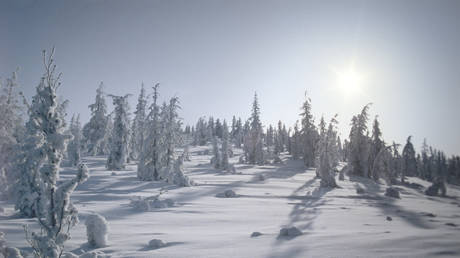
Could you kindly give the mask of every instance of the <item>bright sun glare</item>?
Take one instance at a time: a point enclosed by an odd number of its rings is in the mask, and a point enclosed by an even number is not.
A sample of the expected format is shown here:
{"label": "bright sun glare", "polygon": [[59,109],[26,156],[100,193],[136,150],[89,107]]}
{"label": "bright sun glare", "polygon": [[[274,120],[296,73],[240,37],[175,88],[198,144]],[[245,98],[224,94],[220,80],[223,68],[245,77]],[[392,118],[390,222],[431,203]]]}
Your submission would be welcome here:
{"label": "bright sun glare", "polygon": [[335,70],[336,80],[337,87],[347,96],[358,94],[361,92],[362,88],[363,80],[364,78],[362,74],[356,70],[356,69],[353,65],[349,65],[348,67],[341,69]]}

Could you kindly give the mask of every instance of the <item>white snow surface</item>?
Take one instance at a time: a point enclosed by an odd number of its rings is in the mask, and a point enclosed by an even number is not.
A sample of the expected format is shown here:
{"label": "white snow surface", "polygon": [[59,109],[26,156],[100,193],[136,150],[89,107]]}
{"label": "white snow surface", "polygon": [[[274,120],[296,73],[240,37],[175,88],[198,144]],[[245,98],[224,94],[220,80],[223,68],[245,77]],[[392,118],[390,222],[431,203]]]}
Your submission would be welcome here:
{"label": "white snow surface", "polygon": [[[425,196],[422,190],[397,185],[401,200],[384,196],[387,186],[362,178],[345,176],[345,181],[337,181],[341,188],[329,189],[319,189],[320,179],[315,179],[315,171],[305,169],[301,161],[291,161],[287,155],[281,155],[284,164],[257,166],[237,163],[242,150],[235,148],[235,155],[230,161],[240,173],[236,174],[223,173],[209,165],[211,155],[201,155],[212,146],[190,148],[190,161],[184,162],[184,172],[197,184],[191,187],[179,187],[162,182],[138,181],[135,163],[130,164],[115,176],[111,176],[112,172],[105,169],[106,156],[83,157],[90,170],[90,179],[78,187],[71,198],[79,211],[80,223],[71,230],[71,239],[65,243],[65,251],[80,255],[94,250],[114,257],[267,257],[460,257],[460,187],[448,184],[448,198]],[[36,220],[16,217],[13,202],[1,201],[0,206],[5,210],[0,215],[0,231],[4,232],[8,247],[17,247],[24,253],[31,253],[24,236],[22,225],[28,223],[33,230],[38,229]],[[94,249],[87,244],[85,221],[88,216],[95,213],[103,215],[110,225],[110,241],[108,246]],[[175,206],[142,211],[131,208],[130,202],[134,196],[147,197],[157,195],[161,188],[164,192],[160,197],[175,200]],[[278,238],[281,229],[295,227],[303,233],[293,238]],[[238,193],[238,198],[215,198],[216,194],[223,192],[229,188]],[[151,239],[160,239],[168,245],[154,250],[148,244]],[[64,168],[60,179],[65,180],[75,175],[76,169]],[[431,183],[415,178],[407,180],[428,187]],[[259,237],[251,237],[251,232],[263,232]],[[358,186],[366,191],[362,194],[355,193]],[[387,216],[393,218],[389,222]]]}

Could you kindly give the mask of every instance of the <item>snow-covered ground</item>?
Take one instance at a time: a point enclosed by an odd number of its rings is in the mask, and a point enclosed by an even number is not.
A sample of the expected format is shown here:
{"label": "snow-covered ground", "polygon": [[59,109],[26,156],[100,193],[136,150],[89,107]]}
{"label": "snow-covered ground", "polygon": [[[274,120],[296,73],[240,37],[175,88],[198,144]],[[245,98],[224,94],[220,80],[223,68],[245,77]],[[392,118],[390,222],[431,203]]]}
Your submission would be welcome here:
{"label": "snow-covered ground", "polygon": [[[97,213],[105,217],[109,223],[109,246],[98,249],[113,257],[415,257],[460,257],[460,187],[449,185],[447,198],[425,196],[420,189],[399,186],[401,199],[384,197],[385,185],[360,178],[345,177],[345,181],[337,181],[341,188],[329,190],[319,189],[319,180],[315,178],[315,172],[304,168],[301,161],[293,161],[283,156],[285,164],[260,166],[236,164],[237,174],[228,174],[213,169],[209,163],[211,156],[201,154],[210,146],[191,148],[191,161],[184,163],[186,174],[194,180],[196,186],[179,188],[160,182],[140,182],[136,176],[136,164],[130,164],[125,171],[112,172],[105,169],[105,157],[90,157],[84,158],[90,169],[90,179],[78,187],[71,199],[79,210],[80,223],[71,230],[72,239],[66,242],[66,250],[78,254],[93,249],[87,244],[85,220],[89,214]],[[24,237],[23,224],[30,224],[32,229],[37,227],[35,219],[24,219],[15,217],[12,203],[0,202],[4,212],[0,212],[0,230],[6,233],[7,243],[24,251],[31,251]],[[161,190],[165,191],[159,198],[172,199],[175,203],[172,207],[154,208],[149,211],[144,211],[130,207],[130,201],[137,196],[147,197],[157,195]],[[279,237],[280,228],[295,226],[303,232],[296,237]],[[167,244],[163,247],[155,249],[148,245],[151,239],[160,239]],[[61,173],[62,178],[74,176],[76,169],[64,169]],[[231,189],[237,194],[232,198],[215,197]],[[408,180],[426,187],[430,183],[414,178]],[[355,191],[359,185],[365,190],[361,195]],[[261,236],[251,237],[252,232],[260,232]],[[237,163],[239,151],[231,160]]]}

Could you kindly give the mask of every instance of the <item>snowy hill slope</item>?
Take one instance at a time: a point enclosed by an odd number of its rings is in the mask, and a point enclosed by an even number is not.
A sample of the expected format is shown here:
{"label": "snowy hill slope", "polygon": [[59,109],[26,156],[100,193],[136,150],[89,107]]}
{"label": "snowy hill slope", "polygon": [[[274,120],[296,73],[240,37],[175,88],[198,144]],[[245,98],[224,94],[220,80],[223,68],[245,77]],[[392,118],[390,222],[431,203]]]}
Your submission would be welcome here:
{"label": "snowy hill slope", "polygon": [[[89,157],[85,159],[90,169],[91,178],[79,187],[71,198],[79,211],[80,223],[71,231],[72,239],[67,242],[66,250],[79,255],[91,249],[86,243],[85,217],[94,212],[101,214],[109,223],[109,246],[97,249],[113,257],[439,257],[460,257],[460,187],[448,185],[448,198],[424,196],[422,189],[398,186],[402,199],[395,199],[384,196],[385,186],[366,179],[345,177],[345,181],[337,181],[341,188],[329,190],[319,188],[319,179],[315,179],[315,172],[304,168],[301,161],[293,161],[284,156],[285,164],[260,166],[236,164],[237,174],[229,174],[213,169],[209,163],[210,155],[200,155],[210,146],[191,148],[191,161],[184,164],[187,175],[193,179],[196,186],[180,188],[160,182],[141,182],[136,177],[136,164],[130,164],[125,171],[112,172],[105,169],[105,157]],[[29,224],[35,229],[35,220],[15,217],[12,203],[0,202],[5,211],[0,214],[0,231],[5,232],[8,244],[30,253],[21,224]],[[175,203],[172,207],[152,208],[149,212],[130,207],[130,201],[137,196],[147,197],[157,195],[161,189],[165,192],[160,197],[172,199]],[[302,231],[302,235],[295,237],[279,237],[280,228],[294,226]],[[166,242],[166,246],[156,249],[148,246],[151,239],[160,239]],[[237,194],[234,198],[220,198],[215,196],[231,189]],[[75,169],[64,169],[61,174],[62,179],[75,174]],[[416,178],[409,178],[409,181],[427,187],[429,183]],[[356,192],[358,185],[365,190],[361,195]],[[251,237],[251,232],[260,232],[261,236]],[[238,159],[237,155],[231,159],[235,164]]]}

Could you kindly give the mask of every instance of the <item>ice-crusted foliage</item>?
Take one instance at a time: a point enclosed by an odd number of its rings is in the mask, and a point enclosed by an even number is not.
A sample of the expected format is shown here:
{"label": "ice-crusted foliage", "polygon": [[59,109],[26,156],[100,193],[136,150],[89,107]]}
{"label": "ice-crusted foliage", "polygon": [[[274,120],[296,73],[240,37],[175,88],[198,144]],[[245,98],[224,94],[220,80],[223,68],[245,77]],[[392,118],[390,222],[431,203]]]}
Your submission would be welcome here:
{"label": "ice-crusted foliage", "polygon": [[6,241],[4,237],[4,233],[2,232],[0,232],[0,257],[9,258],[23,258],[22,254],[21,253],[18,248],[7,246]]}
{"label": "ice-crusted foliage", "polygon": [[103,83],[101,82],[96,92],[95,103],[89,105],[91,112],[91,117],[89,122],[85,125],[83,129],[83,133],[85,140],[87,148],[87,153],[91,155],[99,155],[106,154],[107,147],[108,143],[106,135],[110,132],[107,127],[108,120],[107,113],[107,107],[104,95],[103,88]]}
{"label": "ice-crusted foliage", "polygon": [[373,160],[372,172],[374,179],[383,178],[387,181],[388,184],[392,184],[393,170],[393,157],[391,152],[392,146],[383,146],[383,147],[377,154]]}
{"label": "ice-crusted foliage", "polygon": [[88,244],[92,246],[97,248],[104,247],[108,245],[108,236],[109,226],[107,220],[102,216],[98,214],[90,214],[86,219],[85,223],[86,227],[87,237]]}
{"label": "ice-crusted foliage", "polygon": [[140,180],[145,180],[149,181],[154,180],[159,180],[159,176],[161,168],[161,161],[163,153],[163,147],[162,129],[160,123],[160,110],[158,103],[159,91],[158,93],[159,84],[156,84],[153,88],[154,91],[152,96],[153,98],[153,102],[148,109],[150,110],[146,120],[145,127],[146,140],[143,146],[143,149],[140,155],[138,166],[137,175]]}
{"label": "ice-crusted foliage", "polygon": [[225,170],[228,170],[230,166],[229,160],[231,149],[230,151],[229,138],[229,133],[227,124],[225,120],[224,120],[223,124],[222,135],[222,146],[221,150],[222,156],[221,164],[221,168]]}
{"label": "ice-crusted foliage", "polygon": [[327,131],[321,133],[321,137],[319,143],[319,163],[317,169],[317,173],[321,178],[321,187],[336,187],[337,185],[335,179],[335,173],[333,169],[338,165],[338,160],[337,135],[337,121],[335,115],[331,120]]}
{"label": "ice-crusted foliage", "polygon": [[410,135],[407,139],[406,144],[403,149],[402,156],[402,167],[403,165],[401,172],[401,182],[405,183],[404,182],[405,176],[415,176],[416,174],[417,167],[416,162],[416,155],[415,150],[411,142],[411,137]]}
{"label": "ice-crusted foliage", "polygon": [[382,139],[382,133],[380,129],[380,124],[378,121],[378,116],[376,116],[373,123],[371,140],[370,141],[369,158],[368,162],[370,175],[373,179],[378,180],[379,176],[379,175],[378,171],[374,171],[374,164],[377,156],[381,150],[385,147],[385,143]]}
{"label": "ice-crusted foliage", "polygon": [[111,170],[120,170],[124,168],[128,157],[129,131],[128,104],[127,99],[130,95],[129,94],[124,96],[119,96],[109,95],[113,100],[113,104],[115,107],[115,115],[114,124],[112,132],[112,138],[110,144],[110,152],[107,161],[107,168]]}
{"label": "ice-crusted foliage", "polygon": [[368,169],[369,170],[368,162],[369,146],[369,140],[366,134],[367,134],[368,111],[371,104],[367,104],[362,110],[361,113],[353,117],[352,120],[350,135],[350,148],[349,161],[352,168],[351,172],[355,175],[369,177]]}
{"label": "ice-crusted foliage", "polygon": [[181,176],[181,169],[179,169],[178,160],[175,159],[175,146],[181,142],[181,122],[178,115],[179,101],[177,97],[171,98],[168,104],[164,103],[161,108],[157,105],[158,99],[158,83],[154,87],[153,102],[150,107],[150,111],[147,117],[145,130],[146,140],[141,153],[137,173],[140,180],[158,180],[162,179],[175,182],[180,185],[186,184],[185,181],[177,183],[177,178]]}
{"label": "ice-crusted foliage", "polygon": [[56,76],[55,71],[56,67],[52,58],[54,50],[47,58],[45,52],[43,56],[45,68],[45,73],[36,89],[36,93],[29,108],[29,119],[26,125],[26,135],[21,145],[17,156],[15,169],[19,174],[19,178],[15,187],[17,193],[16,208],[23,215],[31,217],[36,216],[38,200],[43,201],[42,195],[50,196],[47,191],[54,187],[59,176],[59,167],[65,151],[67,142],[73,136],[64,134],[65,128],[65,124],[63,116],[63,102],[59,102],[56,93],[56,91],[60,84],[60,75]]}
{"label": "ice-crusted foliage", "polygon": [[145,141],[144,132],[145,134],[146,112],[147,105],[146,94],[145,89],[142,83],[141,91],[138,98],[138,102],[136,106],[136,111],[134,112],[135,116],[132,125],[131,129],[130,146],[130,159],[134,160],[138,160],[140,154],[143,149],[144,139]]}
{"label": "ice-crusted foliage", "polygon": [[6,79],[6,83],[4,85],[0,80],[0,198],[9,198],[13,195],[13,191],[12,187],[18,176],[13,168],[14,164],[14,159],[11,154],[17,150],[17,146],[22,137],[22,134],[24,130],[22,115],[23,108],[19,101],[20,94],[17,90],[18,86],[16,72],[14,72],[11,78]]}
{"label": "ice-crusted foliage", "polygon": [[71,166],[76,166],[80,163],[81,157],[81,146],[82,142],[81,141],[82,137],[80,120],[80,116],[78,115],[77,117],[73,116],[70,123],[70,132],[73,137],[73,138],[69,143],[67,147],[67,156],[69,160]]}
{"label": "ice-crusted foliage", "polygon": [[181,155],[181,156],[177,158],[175,162],[172,170],[168,171],[166,181],[169,183],[174,184],[181,187],[185,187],[192,186],[193,182],[184,174],[183,164],[185,155]]}
{"label": "ice-crusted foliage", "polygon": [[83,164],[79,164],[77,175],[73,179],[62,183],[58,186],[46,183],[51,181],[43,174],[41,174],[40,185],[39,200],[37,204],[37,218],[41,229],[40,233],[32,232],[30,236],[26,226],[26,237],[33,249],[36,257],[48,257],[52,258],[60,256],[64,250],[64,242],[70,239],[70,229],[78,223],[78,211],[73,205],[70,199],[72,193],[78,185],[85,181],[89,178],[89,173],[87,167]]}
{"label": "ice-crusted foliage", "polygon": [[252,113],[249,122],[250,126],[249,131],[245,134],[244,141],[244,147],[246,162],[250,164],[254,164],[263,165],[265,162],[264,152],[263,148],[264,144],[263,139],[263,130],[262,125],[260,119],[260,109],[258,101],[257,94],[254,94],[254,100],[252,106]]}
{"label": "ice-crusted foliage", "polygon": [[[176,144],[180,141],[180,133],[181,123],[178,114],[178,110],[180,109],[178,97],[174,97],[170,99],[169,104],[164,104],[162,108],[161,114],[161,118],[163,142],[164,153],[162,161],[164,167],[168,168],[168,172],[175,171],[170,169],[174,166],[175,159],[174,154]],[[170,175],[165,174],[163,178],[164,179],[168,178]]]}
{"label": "ice-crusted foliage", "polygon": [[215,169],[220,169],[222,166],[222,160],[221,151],[219,150],[218,141],[217,137],[213,137],[212,145],[213,147],[213,156],[211,159],[211,163]]}
{"label": "ice-crusted foliage", "polygon": [[315,127],[314,120],[311,109],[311,102],[310,98],[306,97],[306,99],[303,104],[302,108],[301,119],[301,130],[303,150],[302,149],[303,158],[305,166],[309,167],[313,167],[315,165],[315,161],[317,154],[317,144],[318,134]]}

